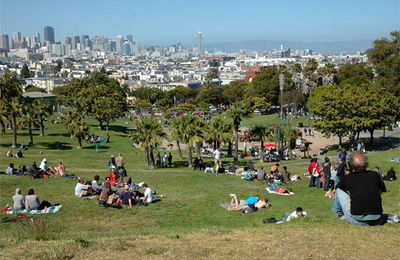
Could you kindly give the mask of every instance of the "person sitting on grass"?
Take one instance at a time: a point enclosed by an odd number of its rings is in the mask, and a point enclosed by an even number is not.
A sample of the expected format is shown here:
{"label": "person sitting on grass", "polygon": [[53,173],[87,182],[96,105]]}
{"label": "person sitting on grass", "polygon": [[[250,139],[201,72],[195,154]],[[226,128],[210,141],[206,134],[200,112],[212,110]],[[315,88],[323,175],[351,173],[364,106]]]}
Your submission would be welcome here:
{"label": "person sitting on grass", "polygon": [[39,168],[41,169],[44,175],[47,174],[47,175],[54,174],[56,173],[55,169],[49,166],[47,162],[47,160],[45,157],[40,164]]}
{"label": "person sitting on grass", "polygon": [[246,200],[238,200],[236,194],[230,194],[231,198],[230,206],[228,210],[247,210],[247,212],[257,211],[258,209],[265,208],[269,208],[268,200],[266,197],[264,200],[260,200],[260,196],[258,195],[248,197]]}
{"label": "person sitting on grass", "polygon": [[95,175],[93,181],[91,183],[92,189],[94,194],[96,195],[100,195],[102,190],[102,186],[99,182],[100,178],[99,175]]}
{"label": "person sitting on grass", "polygon": [[217,172],[218,174],[225,173],[226,170],[225,169],[222,163],[217,167]]}
{"label": "person sitting on grass", "polygon": [[16,154],[15,156],[18,158],[22,158],[23,156],[23,154],[21,150],[19,149]]}
{"label": "person sitting on grass", "polygon": [[265,179],[265,172],[263,167],[260,167],[260,169],[258,169],[257,174],[257,181],[264,181]]}
{"label": "person sitting on grass", "polygon": [[236,174],[237,168],[235,164],[233,163],[229,166],[228,171],[230,174]]}
{"label": "person sitting on grass", "polygon": [[290,171],[288,171],[287,166],[283,166],[283,172],[281,173],[282,179],[283,182],[286,183],[290,182],[291,180],[291,176],[292,178]]}
{"label": "person sitting on grass", "polygon": [[343,218],[349,223],[355,225],[371,226],[376,225],[382,225],[389,220],[390,221],[398,222],[399,218],[398,216],[393,216],[383,215],[381,194],[384,187],[381,178],[376,172],[368,170],[368,161],[365,155],[357,152],[352,154],[349,159],[349,163],[350,173],[344,176],[342,180],[338,184],[336,188],[336,194],[333,210],[339,214],[343,214]]}
{"label": "person sitting on grass", "polygon": [[141,187],[144,188],[144,192],[143,197],[140,197],[140,199],[144,204],[148,204],[154,201],[155,197],[154,191],[145,183],[143,182],[138,184],[140,188]]}
{"label": "person sitting on grass", "polygon": [[37,178],[41,178],[41,174],[42,172],[37,166],[36,162],[34,161],[33,161],[30,168],[28,170],[28,175],[35,179]]}
{"label": "person sitting on grass", "polygon": [[32,188],[28,190],[28,194],[29,195],[25,196],[25,206],[28,211],[33,210],[41,210],[46,209],[51,206],[52,206],[50,202],[43,200],[45,201],[40,202],[39,196],[35,195],[34,189],[32,189]]}
{"label": "person sitting on grass", "polygon": [[64,176],[65,172],[65,167],[62,161],[60,161],[58,167],[56,169],[56,175],[58,175],[62,177]]}
{"label": "person sitting on grass", "polygon": [[129,205],[129,207],[132,207],[133,204],[134,206],[133,195],[129,190],[129,185],[126,184],[124,187],[124,191],[121,192],[117,201],[117,204]]}
{"label": "person sitting on grass", "polygon": [[254,179],[253,173],[252,172],[248,170],[247,165],[245,168],[244,166],[244,170],[241,174],[241,178],[247,181],[253,181]]}
{"label": "person sitting on grass", "polygon": [[24,198],[21,194],[21,189],[19,188],[16,189],[16,193],[13,197],[13,210],[16,211],[21,211],[25,209],[25,205]]}
{"label": "person sitting on grass", "polygon": [[384,177],[383,179],[387,181],[393,181],[397,179],[396,174],[396,173],[393,167],[392,166]]}
{"label": "person sitting on grass", "polygon": [[7,168],[5,172],[7,175],[18,175],[18,171],[14,168],[14,164],[12,163],[10,163]]}
{"label": "person sitting on grass", "polygon": [[101,206],[106,206],[110,195],[114,193],[113,192],[111,188],[110,179],[109,177],[106,177],[102,190],[100,196],[98,203]]}
{"label": "person sitting on grass", "polygon": [[75,191],[75,196],[80,197],[85,197],[93,195],[93,191],[92,190],[91,185],[87,184],[84,184],[84,180],[82,178],[78,178],[78,183],[76,184]]}

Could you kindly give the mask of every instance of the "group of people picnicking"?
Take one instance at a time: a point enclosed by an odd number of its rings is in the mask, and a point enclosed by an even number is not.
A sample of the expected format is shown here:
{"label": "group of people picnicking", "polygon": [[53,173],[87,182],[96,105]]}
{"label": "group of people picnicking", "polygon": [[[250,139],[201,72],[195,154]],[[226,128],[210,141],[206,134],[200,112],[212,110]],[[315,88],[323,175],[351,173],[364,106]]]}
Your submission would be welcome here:
{"label": "group of people picnicking", "polygon": [[[13,206],[6,205],[6,209],[11,208],[12,210],[17,212],[26,211],[28,212],[32,210],[45,210],[50,207],[53,206],[51,203],[46,200],[41,201],[37,195],[36,196],[35,192],[33,188],[29,189],[26,196],[23,196],[20,188],[17,188],[14,196],[12,197],[13,201]],[[55,204],[55,206],[59,205],[61,204]]]}
{"label": "group of people picnicking", "polygon": [[92,181],[85,182],[83,178],[78,178],[78,181],[75,187],[75,196],[82,198],[96,198],[99,206],[106,207],[121,208],[121,206],[127,206],[131,207],[137,205],[147,205],[155,201],[156,198],[165,197],[162,195],[156,195],[155,191],[145,182],[133,183],[130,176],[125,183],[123,178],[128,176],[125,166],[125,158],[120,154],[116,157],[111,155],[108,162],[109,174],[105,177],[105,181],[101,184],[99,175],[95,175]]}
{"label": "group of people picnicking", "polygon": [[9,163],[6,170],[0,173],[11,175],[17,175],[15,176],[24,175],[29,176],[35,179],[48,178],[53,176],[70,177],[66,172],[64,164],[62,161],[59,161],[58,165],[55,167],[50,166],[46,158],[44,158],[38,166],[36,162],[37,161],[33,161],[28,169],[25,165],[20,165],[17,169],[13,163]]}

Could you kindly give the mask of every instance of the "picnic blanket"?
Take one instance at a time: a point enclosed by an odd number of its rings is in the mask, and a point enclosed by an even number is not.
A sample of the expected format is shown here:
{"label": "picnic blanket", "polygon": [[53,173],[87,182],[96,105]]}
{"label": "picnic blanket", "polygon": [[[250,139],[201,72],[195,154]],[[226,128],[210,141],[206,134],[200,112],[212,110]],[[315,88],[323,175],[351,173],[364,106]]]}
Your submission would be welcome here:
{"label": "picnic blanket", "polygon": [[61,209],[62,205],[57,205],[59,206],[51,206],[46,209],[40,210],[33,210],[27,211],[28,210],[17,211],[12,210],[14,209],[8,208],[5,210],[4,210],[6,214],[43,214],[54,214],[58,212]]}
{"label": "picnic blanket", "polygon": [[279,193],[275,191],[269,189],[269,187],[266,188],[266,189],[268,193],[280,195],[286,196],[293,195],[295,194],[293,192],[287,193]]}

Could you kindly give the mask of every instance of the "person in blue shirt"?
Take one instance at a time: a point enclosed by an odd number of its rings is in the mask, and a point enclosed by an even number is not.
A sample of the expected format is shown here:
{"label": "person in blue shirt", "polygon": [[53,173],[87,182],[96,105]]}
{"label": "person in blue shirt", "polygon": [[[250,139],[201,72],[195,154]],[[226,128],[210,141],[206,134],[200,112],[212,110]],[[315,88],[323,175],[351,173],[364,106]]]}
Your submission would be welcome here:
{"label": "person in blue shirt", "polygon": [[267,197],[265,200],[261,200],[259,195],[251,196],[249,197],[245,200],[241,200],[239,201],[236,195],[237,194],[230,194],[231,198],[231,202],[230,205],[229,210],[245,210],[251,208],[253,211],[257,211],[256,210],[264,207],[267,208],[269,207]]}

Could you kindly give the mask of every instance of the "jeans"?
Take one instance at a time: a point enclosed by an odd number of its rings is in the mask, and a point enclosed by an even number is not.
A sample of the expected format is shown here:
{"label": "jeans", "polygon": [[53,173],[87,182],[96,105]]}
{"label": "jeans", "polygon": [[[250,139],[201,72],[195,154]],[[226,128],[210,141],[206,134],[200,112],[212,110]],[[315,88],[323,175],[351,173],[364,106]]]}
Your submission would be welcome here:
{"label": "jeans", "polygon": [[325,176],[324,186],[324,190],[327,191],[328,191],[330,180],[330,176]]}
{"label": "jeans", "polygon": [[315,185],[315,178],[317,177],[315,177],[311,175],[310,174],[310,178],[309,187],[314,187]]}
{"label": "jeans", "polygon": [[317,178],[316,176],[317,180],[317,189],[320,189],[321,187],[321,178],[320,174]]}
{"label": "jeans", "polygon": [[361,222],[354,219],[350,212],[350,204],[351,206],[350,196],[345,192],[340,189],[336,189],[336,195],[335,200],[337,199],[340,206],[341,207],[346,220],[349,224],[356,225],[369,226],[367,223]]}

